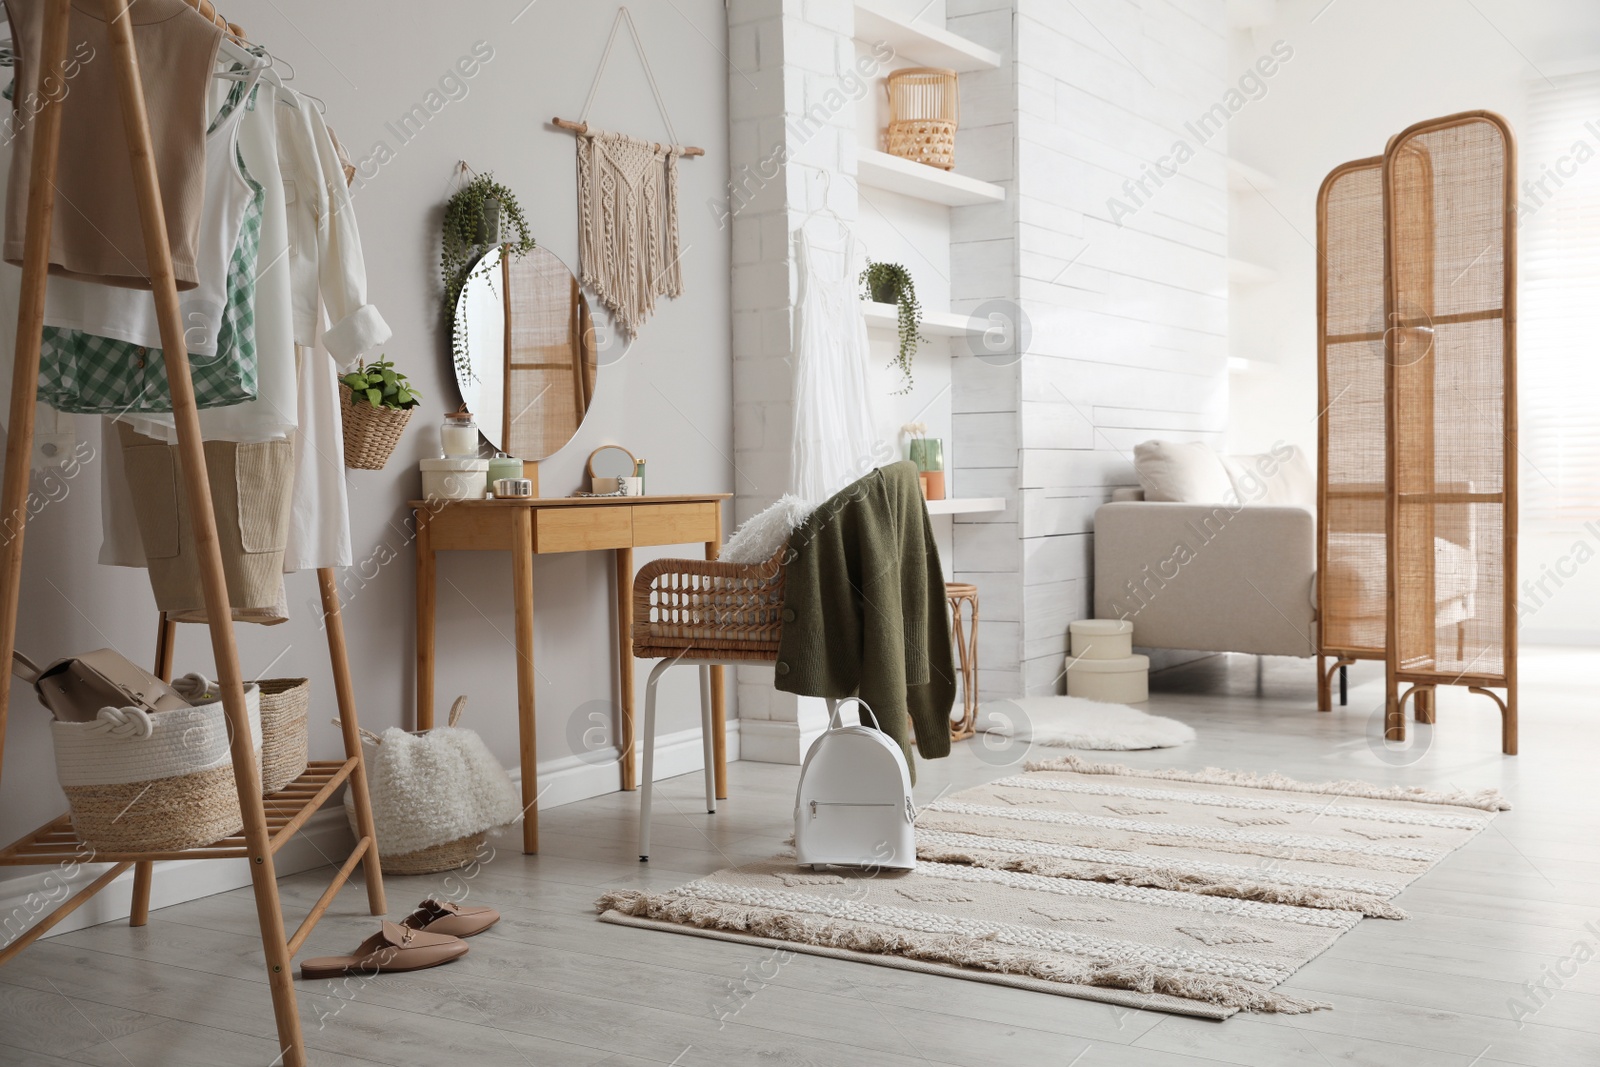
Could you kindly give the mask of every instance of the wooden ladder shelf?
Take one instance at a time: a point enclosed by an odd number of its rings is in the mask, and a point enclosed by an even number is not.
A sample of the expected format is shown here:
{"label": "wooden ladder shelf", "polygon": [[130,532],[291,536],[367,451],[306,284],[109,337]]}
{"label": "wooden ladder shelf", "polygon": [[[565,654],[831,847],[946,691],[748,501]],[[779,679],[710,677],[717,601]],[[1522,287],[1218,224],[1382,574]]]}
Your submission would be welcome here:
{"label": "wooden ladder shelf", "polygon": [[[126,0],[103,0],[117,85],[172,400],[184,490],[189,501],[211,641],[230,738],[231,760],[243,818],[242,831],[209,845],[173,852],[98,854],[79,840],[65,814],[0,850],[0,866],[55,865],[74,860],[112,865],[0,952],[0,965],[9,961],[130,868],[134,869],[132,926],[147,922],[154,861],[178,859],[249,859],[282,1064],[303,1067],[307,1063],[292,977],[292,958],[359,863],[362,867],[371,914],[383,915],[386,907],[335,574],[331,568],[319,569],[318,576],[345,758],[312,762],[300,777],[271,796],[262,796],[210,491],[143,91]],[[26,235],[12,395],[0,516],[11,535],[0,546],[0,660],[9,663],[15,646],[27,497],[61,126],[61,96],[47,93],[37,116],[28,187]],[[343,785],[351,789],[360,838],[328,887],[292,935],[286,933],[274,868],[274,856]],[[39,69],[58,70],[67,57],[71,0],[47,0]],[[156,673],[170,680],[176,627],[163,615],[158,639]],[[0,751],[3,755],[10,686],[0,687]]]}

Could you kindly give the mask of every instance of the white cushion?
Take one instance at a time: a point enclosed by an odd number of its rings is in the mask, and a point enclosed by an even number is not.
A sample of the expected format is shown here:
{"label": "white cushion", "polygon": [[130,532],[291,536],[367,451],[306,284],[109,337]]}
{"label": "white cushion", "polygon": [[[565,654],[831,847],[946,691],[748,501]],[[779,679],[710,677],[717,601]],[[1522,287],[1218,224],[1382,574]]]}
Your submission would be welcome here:
{"label": "white cushion", "polygon": [[1314,512],[1316,508],[1316,475],[1303,451],[1298,446],[1280,445],[1265,453],[1228,455],[1220,458],[1230,478],[1235,497],[1242,505],[1297,506]]}
{"label": "white cushion", "polygon": [[1135,448],[1135,471],[1148,502],[1219,503],[1230,501],[1233,492],[1232,481],[1220,458],[1210,446],[1200,442],[1183,443],[1156,440],[1140,443]]}
{"label": "white cushion", "polygon": [[766,509],[747,520],[738,528],[718,555],[720,560],[732,563],[761,563],[769,559],[787,542],[793,531],[803,524],[815,509],[817,505],[787,493]]}

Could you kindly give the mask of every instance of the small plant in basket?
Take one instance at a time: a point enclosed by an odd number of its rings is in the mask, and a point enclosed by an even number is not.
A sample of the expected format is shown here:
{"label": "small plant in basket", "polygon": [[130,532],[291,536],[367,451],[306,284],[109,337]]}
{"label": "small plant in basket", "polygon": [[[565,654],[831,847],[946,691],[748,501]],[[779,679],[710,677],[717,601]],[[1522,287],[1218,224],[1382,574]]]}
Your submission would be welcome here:
{"label": "small plant in basket", "polygon": [[355,371],[342,375],[340,381],[345,460],[347,467],[373,470],[382,469],[421,398],[420,394],[394,365],[380,356],[375,362],[359,364]]}

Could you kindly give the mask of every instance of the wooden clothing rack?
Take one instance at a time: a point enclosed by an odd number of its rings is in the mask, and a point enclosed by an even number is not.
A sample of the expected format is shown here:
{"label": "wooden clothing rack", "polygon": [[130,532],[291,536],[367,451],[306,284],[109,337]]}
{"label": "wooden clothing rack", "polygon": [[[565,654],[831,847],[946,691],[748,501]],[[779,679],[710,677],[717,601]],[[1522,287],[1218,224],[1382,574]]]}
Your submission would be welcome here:
{"label": "wooden clothing rack", "polygon": [[[312,762],[302,776],[271,796],[262,796],[208,478],[144,96],[126,0],[103,0],[116,80],[173,406],[184,490],[189,501],[207,617],[230,743],[233,772],[243,818],[242,831],[212,844],[177,852],[89,852],[92,861],[113,865],[0,952],[3,965],[131,867],[134,871],[131,925],[146,923],[155,860],[248,858],[283,1065],[301,1067],[307,1063],[291,970],[292,959],[358,864],[362,865],[371,914],[383,915],[386,907],[335,575],[331,568],[318,569],[318,578],[344,746],[344,759]],[[0,661],[9,662],[15,645],[32,440],[61,129],[61,97],[47,94],[38,115],[28,183],[27,220],[13,387],[3,482],[3,515],[12,534],[0,548]],[[292,935],[287,934],[274,869],[274,856],[345,783],[352,790],[359,840],[324,892]],[[66,814],[0,850],[0,866],[57,865],[86,855]],[[56,69],[67,57],[71,0],[45,0],[41,69]],[[156,673],[171,677],[176,626],[163,614],[158,637]],[[0,757],[3,752],[10,686],[0,689]],[[208,2],[189,0],[205,14]]]}

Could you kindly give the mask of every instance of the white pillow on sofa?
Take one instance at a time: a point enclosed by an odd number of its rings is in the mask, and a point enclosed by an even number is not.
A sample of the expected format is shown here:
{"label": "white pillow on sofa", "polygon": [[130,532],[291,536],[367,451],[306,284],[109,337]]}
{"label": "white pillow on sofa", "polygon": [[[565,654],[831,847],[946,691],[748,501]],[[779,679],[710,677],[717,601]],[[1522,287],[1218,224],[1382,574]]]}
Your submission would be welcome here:
{"label": "white pillow on sofa", "polygon": [[1237,501],[1246,506],[1296,506],[1314,512],[1316,508],[1316,475],[1303,451],[1297,446],[1279,444],[1266,453],[1226,455],[1220,458],[1231,480],[1232,489]]}
{"label": "white pillow on sofa", "polygon": [[1233,496],[1233,483],[1221,459],[1211,447],[1201,442],[1185,443],[1154,440],[1135,445],[1134,458],[1135,471],[1147,501],[1194,503],[1226,503]]}

